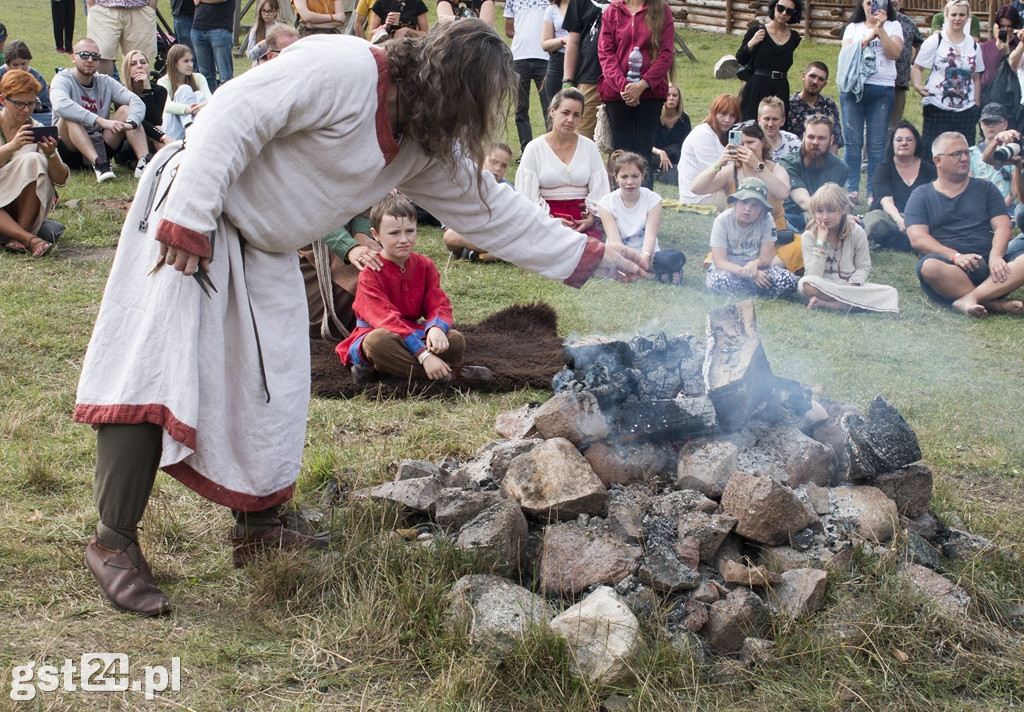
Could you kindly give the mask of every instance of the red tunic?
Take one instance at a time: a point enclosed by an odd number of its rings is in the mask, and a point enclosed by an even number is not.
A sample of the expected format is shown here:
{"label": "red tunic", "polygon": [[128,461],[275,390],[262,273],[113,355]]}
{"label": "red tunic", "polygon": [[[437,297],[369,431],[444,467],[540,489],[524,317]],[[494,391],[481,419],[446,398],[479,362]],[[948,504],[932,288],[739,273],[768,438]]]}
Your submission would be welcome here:
{"label": "red tunic", "polygon": [[403,268],[384,258],[380,273],[366,268],[360,273],[353,308],[357,318],[357,326],[348,337],[335,348],[344,366],[367,363],[360,347],[362,339],[373,330],[380,328],[399,335],[413,356],[427,347],[424,341],[426,331],[433,326],[439,326],[446,334],[454,323],[451,302],[440,286],[440,275],[432,260],[418,253],[411,253]]}

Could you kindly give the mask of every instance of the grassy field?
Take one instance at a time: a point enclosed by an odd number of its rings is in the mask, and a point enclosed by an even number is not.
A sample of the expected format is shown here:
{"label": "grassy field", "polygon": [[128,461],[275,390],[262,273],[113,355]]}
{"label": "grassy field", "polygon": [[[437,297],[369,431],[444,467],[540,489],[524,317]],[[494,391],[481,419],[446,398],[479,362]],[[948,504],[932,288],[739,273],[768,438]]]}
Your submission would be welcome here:
{"label": "grassy field", "polygon": [[[65,205],[52,216],[69,227],[58,254],[43,261],[0,254],[0,612],[0,710],[597,710],[612,692],[630,710],[1003,710],[1020,707],[1024,680],[1023,574],[1019,563],[1024,535],[1024,433],[1019,412],[1024,380],[1024,332],[1018,319],[967,320],[927,302],[917,285],[910,255],[876,254],[872,278],[899,288],[902,312],[898,318],[811,312],[792,302],[758,303],[759,329],[775,373],[811,384],[819,394],[864,406],[879,393],[897,406],[919,435],[925,462],[936,474],[935,510],[996,542],[993,554],[951,564],[947,574],[974,597],[970,620],[950,620],[900,586],[893,574],[899,551],[856,557],[848,570],[831,574],[827,609],[798,625],[775,622],[776,657],[734,676],[724,676],[713,658],[703,662],[673,650],[653,623],[646,626],[646,649],[634,662],[635,680],[617,690],[596,690],[571,679],[564,649],[539,631],[499,664],[470,651],[461,632],[444,625],[445,593],[458,576],[475,570],[473,563],[446,546],[431,551],[397,542],[387,534],[403,520],[392,510],[369,505],[329,511],[336,551],[329,558],[278,557],[260,569],[234,570],[229,562],[229,515],[162,474],[143,523],[142,545],[176,611],[160,620],[142,620],[113,611],[83,565],[82,554],[96,520],[91,493],[94,439],[90,428],[70,422],[76,382],[134,181],[123,168],[117,180],[98,188],[91,174],[77,174],[60,194]],[[460,322],[475,321],[510,303],[543,300],[556,307],[562,334],[703,333],[706,312],[728,301],[707,295],[698,263],[707,248],[709,217],[666,212],[661,244],[682,249],[690,256],[684,286],[591,282],[578,292],[505,265],[473,265],[448,260],[436,229],[423,229],[419,248],[437,261]],[[426,400],[313,400],[297,504],[316,507],[324,483],[337,477],[354,488],[388,479],[388,465],[401,458],[467,457],[492,437],[495,414],[546,397],[546,392],[526,392]],[[143,666],[181,664],[181,690],[146,701],[140,692],[39,692],[33,702],[10,699],[14,666],[54,664],[92,652],[125,652],[137,677]],[[734,50],[739,38],[683,32],[699,62],[677,61],[676,76],[695,124],[715,94],[737,91],[738,83],[710,79],[716,58]],[[26,38],[44,75],[68,59],[53,53],[45,3],[8,0],[0,10],[12,38]],[[797,67],[815,58],[835,64],[836,47],[806,43],[798,51]]]}

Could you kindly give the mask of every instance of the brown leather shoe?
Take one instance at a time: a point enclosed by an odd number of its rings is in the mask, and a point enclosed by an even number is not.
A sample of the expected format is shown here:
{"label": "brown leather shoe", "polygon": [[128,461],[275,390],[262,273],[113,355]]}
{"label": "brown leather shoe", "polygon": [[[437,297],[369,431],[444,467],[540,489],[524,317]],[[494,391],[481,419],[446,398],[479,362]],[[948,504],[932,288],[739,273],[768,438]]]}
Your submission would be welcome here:
{"label": "brown leather shoe", "polygon": [[241,568],[255,561],[268,549],[294,551],[305,549],[326,549],[329,545],[328,535],[309,536],[302,533],[276,525],[256,535],[244,537],[232,537],[231,541],[233,545],[232,560],[235,568]]}
{"label": "brown leather shoe", "polygon": [[85,558],[86,564],[104,592],[113,604],[121,609],[147,616],[155,616],[168,613],[171,609],[168,599],[156,583],[149,565],[140,553],[140,562],[136,567],[125,552],[110,549],[100,544],[94,535],[87,546]]}
{"label": "brown leather shoe", "polygon": [[492,376],[491,370],[483,366],[462,366],[452,368],[451,386],[458,389],[488,389]]}

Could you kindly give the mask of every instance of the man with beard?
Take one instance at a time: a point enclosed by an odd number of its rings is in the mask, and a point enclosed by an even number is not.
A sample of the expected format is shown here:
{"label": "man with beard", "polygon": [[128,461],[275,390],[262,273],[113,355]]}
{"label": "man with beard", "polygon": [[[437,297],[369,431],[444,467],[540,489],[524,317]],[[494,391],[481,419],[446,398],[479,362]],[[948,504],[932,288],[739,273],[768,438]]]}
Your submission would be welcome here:
{"label": "man with beard", "polygon": [[975,318],[982,318],[993,312],[1024,315],[1024,302],[1001,299],[1024,285],[1024,259],[1005,260],[1012,227],[1003,198],[991,181],[970,177],[970,151],[966,138],[957,132],[947,132],[939,135],[933,143],[932,152],[938,176],[933,183],[921,186],[912,193],[904,213],[908,237],[913,248],[922,255],[916,268],[921,287],[930,298]]}
{"label": "man with beard", "polygon": [[833,122],[833,140],[831,150],[835,154],[844,144],[838,107],[833,100],[820,94],[829,80],[829,68],[821,61],[812,61],[801,75],[803,89],[793,95],[790,99],[787,117],[787,130],[802,138],[807,118],[817,114],[825,115]]}
{"label": "man with beard", "polygon": [[822,115],[812,115],[806,119],[802,144],[799,152],[792,152],[782,157],[779,162],[790,176],[791,192],[784,205],[787,226],[794,231],[802,231],[806,225],[804,213],[808,208],[811,196],[825,183],[833,182],[844,186],[848,175],[846,163],[831,152],[834,125],[829,117]]}

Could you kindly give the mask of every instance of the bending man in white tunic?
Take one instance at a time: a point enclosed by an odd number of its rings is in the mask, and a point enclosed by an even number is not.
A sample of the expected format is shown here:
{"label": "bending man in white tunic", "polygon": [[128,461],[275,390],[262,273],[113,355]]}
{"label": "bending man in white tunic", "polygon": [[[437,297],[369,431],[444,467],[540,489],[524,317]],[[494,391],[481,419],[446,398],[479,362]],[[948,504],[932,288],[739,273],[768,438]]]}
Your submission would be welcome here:
{"label": "bending man in white tunic", "polygon": [[[158,467],[235,514],[233,561],[237,567],[250,563],[264,548],[325,546],[327,541],[282,528],[274,509],[290,498],[300,469],[309,396],[309,364],[305,294],[295,252],[378,201],[394,187],[498,258],[577,287],[597,271],[629,280],[643,275],[648,263],[639,253],[620,246],[609,247],[565,227],[478,169],[493,133],[504,128],[505,108],[516,81],[508,48],[485,22],[468,19],[439,26],[422,38],[394,41],[383,51],[353,37],[315,36],[297,42],[274,60],[222,86],[191,128],[186,150],[175,144],[160,152],[148,166],[127,219],[83,369],[73,418],[98,427],[95,497],[101,520],[85,554],[88,566],[111,601],[124,609],[155,616],[171,609],[139,549],[136,534]],[[205,270],[217,291],[206,295],[193,274]],[[322,81],[302,81],[312,70]],[[155,262],[174,266],[152,271]]]}

